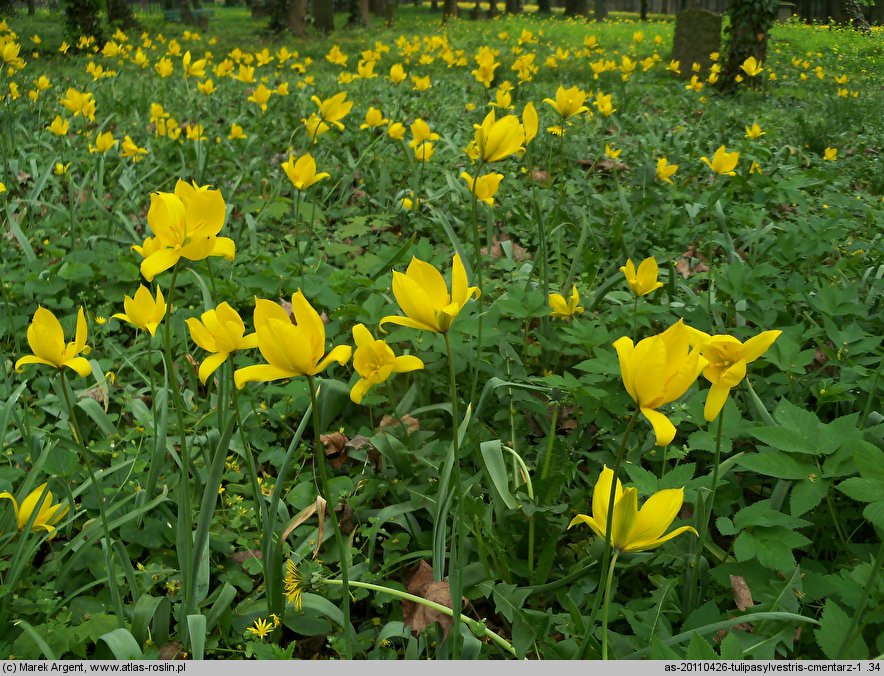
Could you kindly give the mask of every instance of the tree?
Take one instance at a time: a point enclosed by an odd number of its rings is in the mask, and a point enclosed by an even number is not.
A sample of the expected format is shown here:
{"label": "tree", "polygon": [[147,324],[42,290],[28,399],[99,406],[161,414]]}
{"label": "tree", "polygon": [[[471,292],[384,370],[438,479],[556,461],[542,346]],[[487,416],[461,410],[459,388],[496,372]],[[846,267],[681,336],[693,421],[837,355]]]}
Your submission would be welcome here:
{"label": "tree", "polygon": [[124,0],[107,0],[107,15],[109,24],[112,26],[128,29],[140,27],[134,15],[128,3]]}
{"label": "tree", "polygon": [[565,0],[565,16],[586,16],[588,11],[588,0]]}
{"label": "tree", "polygon": [[601,22],[606,20],[608,13],[606,4],[606,0],[594,0],[594,13],[596,22]]}
{"label": "tree", "polygon": [[645,22],[647,21],[648,9],[648,0],[640,0],[640,21]]}
{"label": "tree", "polygon": [[104,35],[99,17],[100,7],[100,0],[64,0],[65,22],[66,35],[71,39],[76,39],[82,36],[93,37],[99,43],[104,43]]}
{"label": "tree", "polygon": [[313,10],[314,24],[316,28],[324,32],[330,32],[334,30],[334,8],[332,0],[313,0]]}
{"label": "tree", "polygon": [[369,0],[348,0],[348,19],[347,24],[351,26],[366,26],[369,22]]}
{"label": "tree", "polygon": [[857,0],[840,0],[840,9],[844,21],[848,23],[856,30],[866,33],[870,33],[870,27],[862,8]]}
{"label": "tree", "polygon": [[542,14],[550,14],[552,11],[551,0],[538,0],[538,8],[537,13]]}
{"label": "tree", "polygon": [[444,0],[443,5],[443,23],[446,22],[449,16],[456,17],[458,16],[458,4],[457,0]]}
{"label": "tree", "polygon": [[[754,57],[759,64],[766,60],[767,36],[777,17],[780,0],[733,0],[726,13],[730,19],[729,24],[725,29],[725,54],[724,65],[719,82],[720,90],[729,91],[734,89],[736,82],[735,77],[740,74],[741,67],[747,58]],[[749,83],[755,83],[758,78],[748,78]]]}
{"label": "tree", "polygon": [[522,11],[522,0],[505,0],[505,12],[508,14],[520,14]]}

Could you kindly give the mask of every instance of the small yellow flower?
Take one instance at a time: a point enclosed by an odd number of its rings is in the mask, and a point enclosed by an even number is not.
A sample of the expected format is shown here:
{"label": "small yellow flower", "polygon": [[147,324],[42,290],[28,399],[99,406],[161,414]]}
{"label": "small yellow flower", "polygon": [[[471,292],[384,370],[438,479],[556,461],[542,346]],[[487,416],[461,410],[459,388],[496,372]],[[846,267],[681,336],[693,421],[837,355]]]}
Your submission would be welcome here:
{"label": "small yellow flower", "polygon": [[143,158],[148,152],[147,148],[140,147],[133,141],[129,135],[126,135],[122,143],[122,148],[120,156],[124,158],[132,158],[133,162],[137,162],[143,159]]}
{"label": "small yellow flower", "polygon": [[747,139],[754,140],[765,134],[765,133],[756,122],[750,126],[745,126],[746,135]]}
{"label": "small yellow flower", "polygon": [[230,140],[241,140],[249,137],[243,132],[243,127],[236,123],[232,123],[230,131],[227,137]]}
{"label": "small yellow flower", "polygon": [[71,164],[72,163],[65,163],[57,162],[53,172],[55,175],[62,176],[66,174]]}
{"label": "small yellow flower", "polygon": [[331,176],[325,172],[317,173],[315,161],[311,154],[307,153],[299,158],[296,162],[291,154],[288,160],[282,164],[282,168],[295,188],[300,191],[305,190],[314,184]]}
{"label": "small yellow flower", "polygon": [[[699,533],[691,526],[682,526],[664,535],[682,507],[684,496],[684,488],[661,490],[650,497],[639,510],[636,488],[631,487],[624,489],[617,478],[615,490],[610,540],[613,548],[621,552],[640,552],[654,549],[680,534],[686,532]],[[605,466],[593,490],[592,505],[592,516],[578,514],[569,524],[569,528],[578,523],[587,524],[600,538],[605,538],[610,502],[610,494],[614,478],[613,471]]]}
{"label": "small yellow flower", "polygon": [[365,122],[359,128],[363,130],[376,128],[385,125],[389,125],[391,121],[383,117],[383,113],[378,109],[374,107],[370,107],[366,113],[365,118]]}
{"label": "small yellow flower", "polygon": [[89,354],[91,348],[86,344],[87,336],[87,328],[84,311],[81,306],[78,311],[74,342],[65,343],[61,324],[52,312],[39,306],[26,333],[27,340],[33,354],[24,356],[18,359],[14,367],[17,372],[21,372],[21,367],[28,364],[42,364],[55,367],[60,370],[66,367],[75,370],[82,378],[90,375],[92,371],[89,362],[78,354]]}
{"label": "small yellow flower", "polygon": [[738,151],[727,153],[725,145],[721,145],[716,151],[711,162],[705,155],[700,159],[714,172],[721,175],[735,176],[736,172],[734,170],[739,160],[740,154]]}
{"label": "small yellow flower", "polygon": [[570,297],[567,301],[561,294],[555,293],[550,293],[548,299],[548,303],[551,308],[550,317],[566,320],[584,312],[584,308],[579,305],[580,297],[576,285],[573,285]]}
{"label": "small yellow flower", "polygon": [[611,159],[615,159],[619,158],[620,154],[622,153],[622,149],[614,149],[608,144],[606,144],[604,153],[607,158]]}
{"label": "small yellow flower", "polygon": [[[69,512],[69,506],[61,503],[53,504],[53,493],[47,489],[47,483],[43,483],[27,495],[20,506],[14,496],[7,492],[0,493],[0,499],[7,499],[12,502],[18,530],[22,531],[27,525],[39,503],[40,507],[31,526],[32,531],[45,530],[50,534],[49,539],[55,536],[55,525]],[[40,502],[45,493],[45,498]]]}
{"label": "small yellow flower", "polygon": [[555,109],[562,119],[567,119],[582,112],[586,112],[588,109],[584,104],[587,96],[585,92],[574,85],[569,89],[559,86],[556,92],[556,96],[555,100],[547,98],[542,101],[548,104]]}
{"label": "small yellow flower", "polygon": [[284,580],[284,588],[287,603],[292,604],[296,611],[301,609],[303,587],[300,572],[292,560],[288,559],[286,563],[286,572]]}
{"label": "small yellow flower", "polygon": [[673,164],[669,164],[667,157],[662,157],[657,160],[656,171],[656,177],[660,180],[672,184],[671,178],[677,171],[680,165]]}
{"label": "small yellow flower", "polygon": [[89,153],[104,153],[111,149],[117,142],[110,131],[106,132],[98,133],[96,137],[94,145],[88,144]]}
{"label": "small yellow flower", "polygon": [[754,56],[749,56],[743,63],[740,68],[744,73],[750,77],[754,77],[761,73],[764,70],[761,63],[758,62]]}
{"label": "small yellow flower", "polygon": [[102,326],[106,324],[107,320],[104,316],[95,316],[95,322],[97,325]]}
{"label": "small yellow flower", "polygon": [[429,76],[417,77],[419,76],[412,76],[413,88],[416,91],[420,92],[424,92],[433,86],[432,85],[431,80]]}
{"label": "small yellow flower", "polygon": [[833,161],[837,160],[838,152],[837,148],[830,147],[826,147],[823,155],[823,159],[829,161]]}
{"label": "small yellow flower", "polygon": [[142,330],[147,330],[152,337],[166,313],[167,307],[161,291],[158,286],[155,300],[147,287],[140,285],[132,299],[127,294],[124,298],[124,305],[125,313],[116,313],[111,317],[125,321]]}
{"label": "small yellow flower", "polygon": [[247,628],[247,632],[262,640],[272,633],[273,629],[271,623],[262,618],[255,620],[255,621],[253,626]]}
{"label": "small yellow flower", "polygon": [[474,182],[473,176],[466,172],[462,172],[461,177],[466,183],[468,188],[472,194],[476,195],[477,199],[484,202],[490,206],[494,206],[494,196],[498,191],[500,183],[503,178],[503,174],[494,173],[486,174],[480,177]]}
{"label": "small yellow flower", "polygon": [[61,136],[67,135],[70,125],[69,120],[61,118],[61,116],[57,115],[47,129],[54,134]]}
{"label": "small yellow flower", "polygon": [[424,368],[424,363],[418,358],[410,355],[396,356],[387,343],[382,340],[375,340],[366,327],[360,323],[351,328],[356,348],[353,357],[353,365],[360,378],[350,391],[350,397],[353,402],[359,404],[372,386],[385,382],[394,373],[404,373]]}
{"label": "small yellow flower", "polygon": [[402,123],[398,122],[392,122],[388,127],[387,131],[387,135],[391,138],[397,140],[401,140],[404,138],[406,131],[406,127]]}
{"label": "small yellow flower", "polygon": [[631,259],[628,259],[625,266],[620,267],[619,270],[623,273],[630,288],[637,297],[646,295],[663,286],[662,282],[658,282],[658,277],[659,271],[657,263],[653,257],[648,257],[640,263],[637,271]]}

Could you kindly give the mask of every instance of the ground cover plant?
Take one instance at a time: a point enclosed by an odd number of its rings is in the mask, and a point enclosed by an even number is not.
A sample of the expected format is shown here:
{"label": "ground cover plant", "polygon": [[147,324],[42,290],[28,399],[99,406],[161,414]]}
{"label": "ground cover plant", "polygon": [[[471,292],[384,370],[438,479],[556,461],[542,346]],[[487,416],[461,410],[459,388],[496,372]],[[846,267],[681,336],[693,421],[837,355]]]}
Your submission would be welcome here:
{"label": "ground cover plant", "polygon": [[884,451],[880,394],[884,136],[881,37],[800,24],[775,27],[764,63],[745,63],[734,94],[717,94],[717,72],[670,61],[672,23],[623,20],[599,24],[526,16],[440,24],[425,8],[400,12],[395,26],[348,31],[298,42],[265,37],[243,9],[217,9],[208,32],[195,33],[142,16],[145,32],[116,32],[105,45],[67,42],[52,18],[16,16],[0,24],[0,207],[2,211],[0,439],[0,653],[18,658],[658,658],[873,658],[883,653]]}

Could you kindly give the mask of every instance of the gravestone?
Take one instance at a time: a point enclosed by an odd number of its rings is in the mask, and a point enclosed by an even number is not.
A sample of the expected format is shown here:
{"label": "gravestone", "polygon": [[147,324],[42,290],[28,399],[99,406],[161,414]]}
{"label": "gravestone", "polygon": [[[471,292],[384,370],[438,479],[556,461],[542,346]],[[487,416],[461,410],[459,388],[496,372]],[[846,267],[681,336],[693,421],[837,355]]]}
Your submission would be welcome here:
{"label": "gravestone", "polygon": [[680,62],[681,78],[688,79],[695,74],[691,67],[694,62],[699,63],[702,67],[701,75],[708,72],[712,62],[709,55],[714,52],[719,52],[721,48],[722,15],[702,9],[685,9],[676,14],[675,28],[671,58]]}

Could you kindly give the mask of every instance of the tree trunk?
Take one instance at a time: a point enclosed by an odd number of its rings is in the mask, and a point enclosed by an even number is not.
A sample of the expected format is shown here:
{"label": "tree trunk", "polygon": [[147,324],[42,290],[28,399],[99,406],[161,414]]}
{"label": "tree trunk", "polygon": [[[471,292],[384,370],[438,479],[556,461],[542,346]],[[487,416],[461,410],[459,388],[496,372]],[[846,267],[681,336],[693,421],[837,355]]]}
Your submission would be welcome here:
{"label": "tree trunk", "polygon": [[66,34],[69,39],[76,40],[81,36],[94,37],[99,44],[105,42],[99,17],[100,5],[99,0],[64,0]]}
{"label": "tree trunk", "polygon": [[369,22],[369,0],[348,0],[348,17],[347,24],[350,26],[367,26]]}
{"label": "tree trunk", "polygon": [[505,12],[508,14],[520,14],[522,10],[522,5],[521,0],[505,0]]}
{"label": "tree trunk", "polygon": [[439,11],[439,9],[438,0],[431,0],[431,6],[430,10],[434,13]]}
{"label": "tree trunk", "polygon": [[[139,24],[126,0],[107,0],[107,13],[108,21],[111,26],[127,29],[139,28]],[[30,6],[34,0],[28,0]]]}
{"label": "tree trunk", "polygon": [[[841,12],[844,22],[850,24],[853,29],[865,33],[870,33],[870,26],[864,15],[862,6],[855,0],[840,0]],[[879,2],[883,0],[876,0]]]}
{"label": "tree trunk", "polygon": [[648,11],[648,0],[640,0],[640,21],[645,22],[647,21]]}
{"label": "tree trunk", "polygon": [[306,24],[307,0],[289,0],[286,15],[286,25],[293,35],[297,37],[304,37],[306,34]]}
{"label": "tree trunk", "polygon": [[32,16],[35,15],[35,11],[36,9],[35,4],[35,0],[27,0],[27,12],[28,16]]}
{"label": "tree trunk", "polygon": [[497,7],[497,0],[489,0],[488,17],[493,18],[499,14],[499,11]]}
{"label": "tree trunk", "polygon": [[586,0],[565,0],[565,16],[586,16],[588,1]]}
{"label": "tree trunk", "polygon": [[313,0],[313,14],[315,27],[319,30],[327,33],[334,30],[334,9],[332,0]]}
{"label": "tree trunk", "polygon": [[[735,89],[737,75],[743,76],[741,67],[747,58],[754,57],[758,63],[763,64],[766,58],[767,39],[768,33],[775,21],[778,13],[779,0],[733,0],[727,12],[731,22],[725,29],[726,41],[724,65],[719,81],[719,88],[726,92]],[[758,76],[744,78],[745,85],[759,88],[766,78],[766,72]]]}
{"label": "tree trunk", "polygon": [[385,0],[370,0],[369,5],[369,9],[370,13],[376,16],[385,16],[386,8],[386,4]]}
{"label": "tree trunk", "polygon": [[443,5],[443,23],[447,21],[447,18],[451,16],[456,18],[458,15],[458,5],[457,0],[444,0]]}
{"label": "tree trunk", "polygon": [[551,4],[551,0],[538,0],[538,8],[537,13],[542,14],[550,14],[552,11]]}
{"label": "tree trunk", "polygon": [[606,0],[594,0],[594,11],[595,21],[600,22],[605,21],[607,17],[608,13],[606,4]]}

